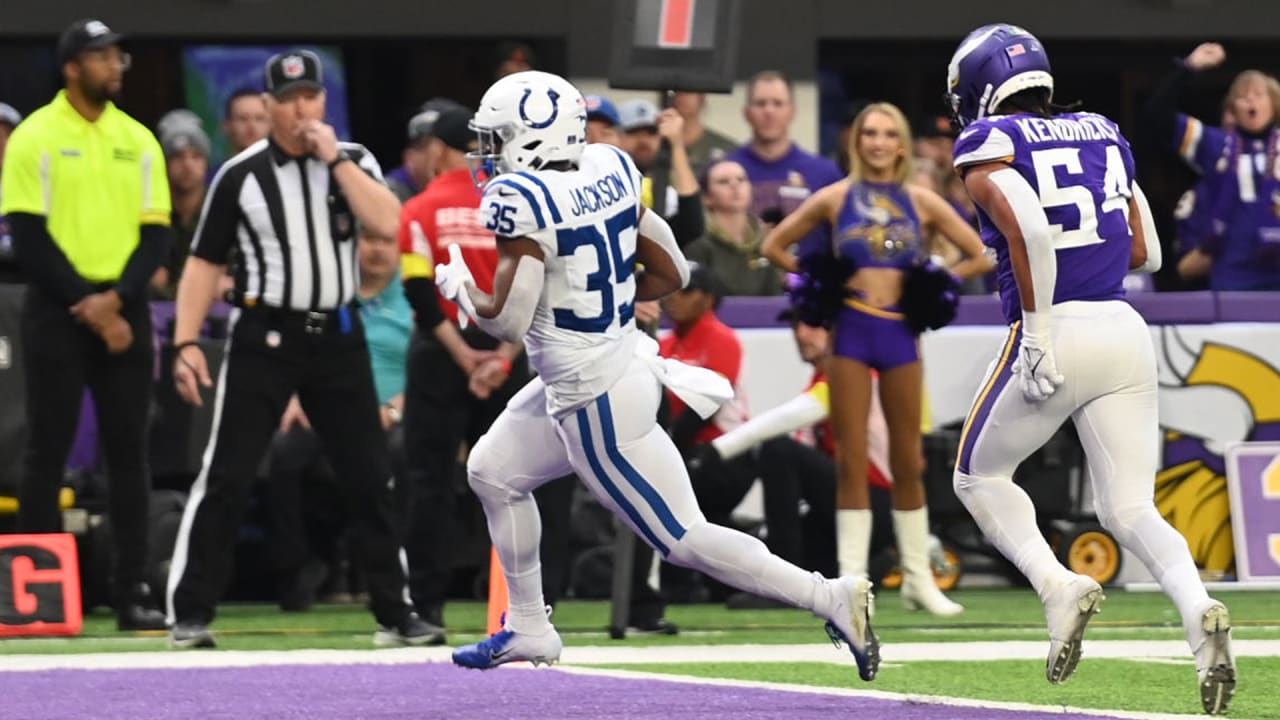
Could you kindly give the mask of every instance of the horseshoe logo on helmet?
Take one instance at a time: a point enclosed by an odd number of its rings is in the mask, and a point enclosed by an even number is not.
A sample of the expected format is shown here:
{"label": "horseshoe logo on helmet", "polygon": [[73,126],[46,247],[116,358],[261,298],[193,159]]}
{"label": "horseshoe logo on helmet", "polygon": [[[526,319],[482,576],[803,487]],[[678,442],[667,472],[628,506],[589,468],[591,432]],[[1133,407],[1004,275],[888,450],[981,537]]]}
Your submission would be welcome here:
{"label": "horseshoe logo on helmet", "polygon": [[525,107],[528,100],[533,92],[533,88],[526,88],[520,101],[518,106],[519,116],[524,123],[531,128],[536,129],[545,129],[555,122],[558,117],[558,104],[559,94],[553,89],[548,89],[547,93],[552,109],[550,116],[546,119],[537,123],[527,115]]}

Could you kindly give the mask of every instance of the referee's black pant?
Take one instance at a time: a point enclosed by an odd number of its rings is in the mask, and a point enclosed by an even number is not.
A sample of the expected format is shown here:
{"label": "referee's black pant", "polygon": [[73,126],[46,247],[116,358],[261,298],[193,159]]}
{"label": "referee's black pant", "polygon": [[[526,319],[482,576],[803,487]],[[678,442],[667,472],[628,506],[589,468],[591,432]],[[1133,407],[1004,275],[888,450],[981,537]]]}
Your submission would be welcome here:
{"label": "referee's black pant", "polygon": [[[459,470],[459,454],[464,442],[470,447],[487,431],[514,393],[530,380],[526,356],[518,357],[506,382],[484,401],[469,392],[469,378],[455,362],[445,347],[433,337],[415,332],[410,346],[403,421],[409,500],[405,549],[408,562],[410,593],[419,614],[430,623],[442,624],[442,610],[452,579],[452,572],[459,549],[459,498],[476,509],[480,527],[485,527],[479,505]],[[462,332],[465,340],[474,348],[493,350],[498,342],[473,326]]]}
{"label": "referee's black pant", "polygon": [[258,308],[237,311],[215,391],[211,437],[205,451],[203,467],[192,488],[175,547],[170,574],[168,599],[171,622],[209,624],[230,577],[233,545],[258,466],[290,397],[296,392],[343,488],[343,503],[350,513],[354,552],[362,559],[369,587],[371,609],[380,625],[395,626],[411,611],[404,599],[405,580],[400,562],[392,499],[394,487],[365,338],[358,311],[353,308],[327,313],[308,313]]}
{"label": "referee's black pant", "polygon": [[137,586],[146,576],[149,470],[147,462],[147,423],[152,395],[153,354],[150,309],[146,303],[132,303],[121,311],[133,330],[133,344],[123,353],[111,354],[97,334],[76,320],[65,306],[32,285],[27,291],[21,318],[21,344],[26,370],[25,378],[27,435],[19,494],[18,531],[32,533],[62,532],[59,498],[66,463],[77,428],[85,385],[89,385],[94,399],[99,435],[110,481],[108,508],[115,547],[113,582],[116,600],[136,601]]}

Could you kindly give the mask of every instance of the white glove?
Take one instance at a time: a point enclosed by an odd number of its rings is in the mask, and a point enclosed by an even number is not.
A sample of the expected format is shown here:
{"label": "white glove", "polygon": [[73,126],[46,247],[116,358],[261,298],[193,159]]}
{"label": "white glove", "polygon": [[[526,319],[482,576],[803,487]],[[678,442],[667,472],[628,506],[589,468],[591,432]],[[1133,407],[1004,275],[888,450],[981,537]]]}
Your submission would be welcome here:
{"label": "white glove", "polygon": [[1024,397],[1031,402],[1041,402],[1049,398],[1066,379],[1057,369],[1050,337],[1050,326],[1048,313],[1036,313],[1024,312],[1023,317],[1022,337],[1018,356],[1013,367],[1013,373],[1020,378]]}
{"label": "white glove", "polygon": [[[447,249],[449,261],[438,265],[435,269],[435,281],[439,290],[444,297],[458,305],[468,318],[474,318],[476,314],[473,302],[465,287],[475,285],[473,276],[464,256],[457,244],[450,244]],[[465,323],[464,319],[460,317],[460,324]]]}

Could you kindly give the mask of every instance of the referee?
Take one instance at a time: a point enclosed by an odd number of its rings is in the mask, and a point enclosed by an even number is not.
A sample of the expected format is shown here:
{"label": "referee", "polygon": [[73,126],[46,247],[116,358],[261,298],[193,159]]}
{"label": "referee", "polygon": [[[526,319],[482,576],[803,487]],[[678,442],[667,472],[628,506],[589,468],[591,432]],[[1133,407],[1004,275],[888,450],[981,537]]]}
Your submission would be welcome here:
{"label": "referee", "polygon": [[237,247],[242,263],[237,274],[231,328],[213,402],[211,436],[178,533],[169,580],[168,605],[172,647],[213,647],[214,639],[208,628],[228,581],[235,537],[257,468],[290,397],[296,393],[344,489],[343,504],[350,509],[354,548],[367,573],[371,608],[380,627],[374,638],[377,645],[441,643],[444,635],[418,618],[404,598],[405,584],[393,518],[393,483],[360,313],[351,304],[358,287],[356,247],[357,223],[369,234],[394,239],[398,229],[399,203],[383,183],[377,161],[361,145],[338,142],[333,128],[323,122],[326,99],[319,57],[304,49],[272,56],[265,68],[266,101],[271,121],[270,135],[225,163],[214,178],[178,289],[174,378],[181,397],[200,406],[202,389],[213,386],[198,336],[230,252]]}
{"label": "referee", "polygon": [[57,501],[86,383],[92,390],[110,480],[109,507],[115,550],[113,590],[119,630],[164,629],[163,615],[146,606],[149,592],[145,584],[149,484],[146,433],[152,386],[153,349],[146,289],[149,278],[168,252],[170,202],[163,152],[152,133],[114,105],[130,58],[118,46],[121,37],[98,20],[82,20],[65,29],[56,49],[66,88],[15,129],[8,143],[1,182],[4,191],[0,214],[8,216],[17,257],[29,284],[22,313],[20,339],[26,365],[26,416],[28,430],[19,497],[18,532],[51,533],[63,530]]}

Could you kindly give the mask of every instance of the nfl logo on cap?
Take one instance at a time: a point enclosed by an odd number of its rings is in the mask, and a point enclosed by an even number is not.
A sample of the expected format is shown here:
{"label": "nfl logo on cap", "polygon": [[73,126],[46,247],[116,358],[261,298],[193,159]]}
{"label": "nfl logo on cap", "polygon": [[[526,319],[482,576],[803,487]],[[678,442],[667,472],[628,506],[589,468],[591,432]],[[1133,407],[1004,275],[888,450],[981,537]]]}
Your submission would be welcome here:
{"label": "nfl logo on cap", "polygon": [[282,72],[285,78],[290,80],[299,78],[305,73],[305,65],[304,61],[300,56],[292,55],[284,58],[282,62]]}

